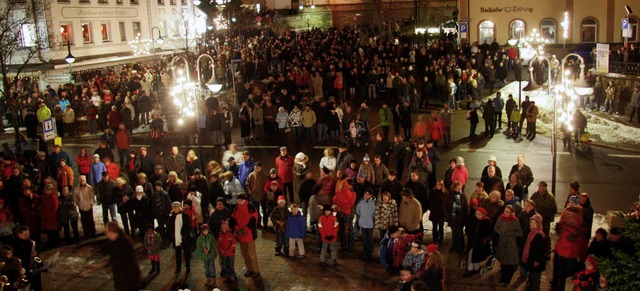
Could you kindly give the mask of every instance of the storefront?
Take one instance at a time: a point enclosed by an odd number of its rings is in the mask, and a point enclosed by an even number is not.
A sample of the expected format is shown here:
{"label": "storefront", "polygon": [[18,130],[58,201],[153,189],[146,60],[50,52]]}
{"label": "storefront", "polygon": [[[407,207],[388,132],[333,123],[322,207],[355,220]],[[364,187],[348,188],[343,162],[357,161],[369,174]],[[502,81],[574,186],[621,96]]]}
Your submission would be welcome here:
{"label": "storefront", "polygon": [[[506,44],[509,39],[517,39],[530,35],[534,28],[547,43],[623,43],[622,19],[628,17],[624,5],[637,6],[633,8],[640,11],[640,5],[638,1],[624,0],[541,0],[537,1],[525,0],[458,0],[459,14],[459,22],[467,24],[468,30],[462,37],[471,43],[476,42],[480,43],[496,41],[500,44]],[[640,41],[638,33],[638,25],[640,17],[630,14],[629,21],[631,32],[628,42],[633,43]],[[562,24],[565,17],[565,10],[567,15],[568,28],[565,39]]]}

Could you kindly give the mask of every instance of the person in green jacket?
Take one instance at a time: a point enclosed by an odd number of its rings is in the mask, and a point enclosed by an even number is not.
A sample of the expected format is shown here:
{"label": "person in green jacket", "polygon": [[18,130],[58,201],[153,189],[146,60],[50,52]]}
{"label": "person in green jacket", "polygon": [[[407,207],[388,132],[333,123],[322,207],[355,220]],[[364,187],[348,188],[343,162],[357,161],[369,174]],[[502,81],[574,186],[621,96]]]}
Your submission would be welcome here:
{"label": "person in green jacket", "polygon": [[391,111],[388,107],[388,105],[386,102],[382,104],[382,106],[379,111],[380,125],[382,128],[383,134],[383,138],[388,139],[389,129],[392,115]]}
{"label": "person in green jacket", "polygon": [[215,279],[216,275],[215,266],[215,261],[217,254],[217,242],[215,237],[210,233],[209,228],[207,224],[202,224],[200,228],[202,234],[197,238],[195,252],[195,257],[200,259],[204,262],[205,274],[207,278],[207,282],[204,284],[208,288],[212,288],[216,286]]}
{"label": "person in green jacket", "polygon": [[41,122],[51,117],[52,115],[51,110],[44,104],[46,103],[40,103],[39,108],[36,113],[38,121]]}
{"label": "person in green jacket", "polygon": [[510,118],[511,124],[511,128],[513,129],[511,137],[513,138],[517,138],[520,134],[521,129],[520,127],[521,113],[518,109],[518,105],[514,105],[514,107],[512,111],[511,112]]}

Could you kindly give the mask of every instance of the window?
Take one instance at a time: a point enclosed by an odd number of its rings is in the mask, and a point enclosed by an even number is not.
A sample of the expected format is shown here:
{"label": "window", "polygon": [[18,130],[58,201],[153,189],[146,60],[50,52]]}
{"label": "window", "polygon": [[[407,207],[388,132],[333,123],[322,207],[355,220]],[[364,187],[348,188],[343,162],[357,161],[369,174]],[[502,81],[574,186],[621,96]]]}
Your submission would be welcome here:
{"label": "window", "polygon": [[83,43],[90,43],[92,42],[92,38],[91,23],[87,22],[82,22],[81,25],[82,33]]}
{"label": "window", "polygon": [[116,0],[116,4],[121,5],[123,4],[123,0]]}
{"label": "window", "polygon": [[130,4],[131,3],[133,5],[138,5],[139,4],[139,0],[131,0]]}
{"label": "window", "polygon": [[510,39],[517,39],[524,38],[525,36],[525,22],[522,20],[513,20],[510,24]]}
{"label": "window", "polygon": [[132,25],[132,29],[134,37],[139,37],[141,34],[141,23],[139,22],[133,22]]}
{"label": "window", "polygon": [[170,4],[172,5],[176,5],[176,1],[174,0],[170,0]]}
{"label": "window", "polygon": [[541,22],[540,27],[541,36],[545,41],[547,43],[555,43],[556,41],[556,21],[553,19],[545,19]]}
{"label": "window", "polygon": [[597,42],[597,28],[598,30],[597,20],[594,18],[589,17],[582,20],[581,25],[581,41],[585,43],[593,43]]}
{"label": "window", "polygon": [[119,27],[120,39],[123,43],[124,42],[127,40],[126,34],[125,23],[123,22],[119,22]]}
{"label": "window", "polygon": [[109,0],[98,0],[98,3],[101,4],[108,4],[109,2]]}
{"label": "window", "polygon": [[102,22],[101,25],[101,32],[102,40],[103,42],[107,42],[111,41],[110,34],[110,23],[108,22]]}
{"label": "window", "polygon": [[[160,21],[158,27],[160,32],[160,36],[164,37],[168,36],[166,34],[166,21]],[[154,38],[156,38],[152,36],[152,40]],[[165,33],[163,36],[163,32]]]}
{"label": "window", "polygon": [[164,5],[165,4],[164,0],[157,0],[159,5]]}
{"label": "window", "polygon": [[58,0],[58,3],[70,3],[70,0]]}
{"label": "window", "polygon": [[638,18],[633,17],[629,17],[629,25],[631,29],[631,33],[627,39],[628,42],[632,43],[639,42],[640,40],[638,33],[639,22]]}
{"label": "window", "polygon": [[92,2],[89,0],[80,0],[79,3],[84,4],[89,4]]}
{"label": "window", "polygon": [[479,23],[479,43],[481,44],[485,43],[485,42],[490,44],[494,41],[495,27],[494,23],[489,20],[485,20]]}
{"label": "window", "polygon": [[173,36],[175,37],[179,37],[180,35],[180,25],[178,20],[176,20],[174,21],[173,30]]}
{"label": "window", "polygon": [[67,44],[65,43],[74,44],[73,33],[72,24],[70,23],[61,23],[59,28],[61,35],[62,43]]}
{"label": "window", "polygon": [[37,36],[35,28],[35,24],[29,24],[31,23],[27,24],[22,24],[21,30],[20,33],[20,43],[21,47],[34,47],[36,44],[36,40]]}
{"label": "window", "polygon": [[187,5],[187,0],[181,0],[181,4],[183,5]]}

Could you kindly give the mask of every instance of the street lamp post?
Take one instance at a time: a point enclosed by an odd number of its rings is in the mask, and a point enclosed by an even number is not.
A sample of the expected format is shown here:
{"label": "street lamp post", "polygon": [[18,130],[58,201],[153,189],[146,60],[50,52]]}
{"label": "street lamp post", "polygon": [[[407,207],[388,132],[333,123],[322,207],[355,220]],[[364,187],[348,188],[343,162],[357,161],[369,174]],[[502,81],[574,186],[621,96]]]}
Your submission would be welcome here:
{"label": "street lamp post", "polygon": [[70,46],[70,42],[68,39],[67,42],[68,54],[65,58],[65,60],[69,65],[69,80],[70,84],[74,84],[75,82],[75,81],[72,74],[72,63],[76,62],[75,61],[75,57],[71,54]]}
{"label": "street lamp post", "polygon": [[[161,31],[159,27],[155,26],[151,28],[151,40],[152,44],[153,60],[155,61],[156,52],[155,51],[155,42],[157,41],[160,46],[163,42],[163,39],[161,35]],[[157,29],[158,31],[158,36],[157,40],[154,40],[154,29]]]}
{"label": "street lamp post", "polygon": [[220,91],[222,87],[222,84],[217,83],[215,79],[215,62],[213,58],[209,55],[207,54],[202,54],[197,58],[196,65],[196,69],[197,75],[198,85],[201,86],[201,83],[200,62],[202,58],[208,58],[211,62],[212,77],[210,79],[205,85],[206,85],[208,89],[214,93],[216,93]]}
{"label": "street lamp post", "polygon": [[565,8],[563,16],[564,18],[562,22],[561,21],[561,25],[563,28],[563,49],[564,49],[566,45],[566,41],[568,37],[569,25],[569,15],[567,10]]}

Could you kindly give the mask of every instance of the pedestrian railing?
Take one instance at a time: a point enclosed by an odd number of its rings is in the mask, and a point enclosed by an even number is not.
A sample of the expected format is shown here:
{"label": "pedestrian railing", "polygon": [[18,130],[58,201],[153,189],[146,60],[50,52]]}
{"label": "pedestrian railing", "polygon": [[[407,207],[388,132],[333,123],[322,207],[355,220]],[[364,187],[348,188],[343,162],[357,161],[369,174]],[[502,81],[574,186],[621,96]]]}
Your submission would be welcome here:
{"label": "pedestrian railing", "polygon": [[628,75],[640,75],[640,63],[632,63],[614,62],[610,62],[609,69],[610,73],[616,73]]}

